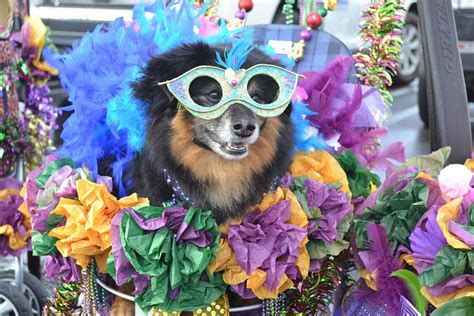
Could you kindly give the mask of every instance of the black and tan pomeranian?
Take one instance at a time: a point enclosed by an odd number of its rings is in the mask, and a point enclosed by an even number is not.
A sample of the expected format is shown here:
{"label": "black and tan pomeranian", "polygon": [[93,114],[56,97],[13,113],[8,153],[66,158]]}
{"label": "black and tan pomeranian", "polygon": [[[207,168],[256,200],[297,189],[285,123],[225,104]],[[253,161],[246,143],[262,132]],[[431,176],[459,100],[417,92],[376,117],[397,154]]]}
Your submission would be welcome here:
{"label": "black and tan pomeranian", "polygon": [[[291,106],[280,116],[266,119],[260,118],[251,110],[239,103],[232,104],[221,117],[211,120],[198,119],[183,108],[178,108],[178,102],[166,87],[158,83],[173,79],[198,66],[204,65],[219,66],[216,61],[216,53],[224,54],[222,47],[216,47],[201,43],[181,46],[151,60],[143,71],[143,75],[133,86],[135,96],[148,104],[148,121],[146,141],[143,152],[134,162],[132,168],[132,191],[149,198],[152,205],[158,205],[172,198],[173,192],[172,186],[169,182],[180,186],[180,191],[194,206],[213,211],[218,223],[241,216],[254,205],[260,202],[264,194],[270,190],[272,182],[286,171],[291,159],[290,154],[293,147],[293,131],[289,117]],[[216,104],[222,96],[218,83],[212,78],[202,77],[192,83],[189,89],[193,101],[203,106]],[[279,86],[273,81],[258,76],[248,86],[250,96],[259,103],[271,103]],[[257,49],[253,49],[249,54],[242,68],[247,69],[258,64],[271,64],[280,66],[277,62]]]}

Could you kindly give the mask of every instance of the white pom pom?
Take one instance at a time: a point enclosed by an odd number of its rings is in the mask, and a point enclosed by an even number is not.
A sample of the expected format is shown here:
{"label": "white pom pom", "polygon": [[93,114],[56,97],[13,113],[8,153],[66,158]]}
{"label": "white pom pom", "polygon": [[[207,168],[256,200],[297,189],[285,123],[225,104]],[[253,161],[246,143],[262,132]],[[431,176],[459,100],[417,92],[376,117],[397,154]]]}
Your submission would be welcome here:
{"label": "white pom pom", "polygon": [[438,179],[440,186],[442,192],[452,199],[465,195],[469,191],[472,178],[472,173],[469,168],[463,165],[459,164],[453,164],[447,166],[441,170]]}

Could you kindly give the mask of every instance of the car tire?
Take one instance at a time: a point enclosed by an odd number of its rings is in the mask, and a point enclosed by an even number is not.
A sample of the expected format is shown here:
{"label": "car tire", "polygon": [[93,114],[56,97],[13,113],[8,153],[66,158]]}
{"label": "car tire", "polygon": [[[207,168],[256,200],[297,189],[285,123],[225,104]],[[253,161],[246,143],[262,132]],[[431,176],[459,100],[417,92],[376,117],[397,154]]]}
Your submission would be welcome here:
{"label": "car tire", "polygon": [[[47,299],[49,295],[46,289],[40,280],[27,271],[25,271],[23,275],[24,287],[24,291],[23,295],[28,303],[29,309],[31,311],[31,315],[36,316],[40,316],[42,312],[43,306],[47,303]],[[14,284],[15,272],[12,270],[0,271],[0,282]]]}
{"label": "car tire", "polygon": [[418,91],[418,102],[419,114],[420,118],[426,127],[430,126],[429,125],[429,119],[428,98],[428,92],[427,87],[426,78],[425,74],[423,70],[423,66],[421,66],[420,69],[420,73]]}
{"label": "car tire", "polygon": [[32,316],[31,308],[28,301],[18,289],[12,285],[8,283],[4,282],[0,282],[0,314],[4,315],[27,316]]}
{"label": "car tire", "polygon": [[466,72],[465,74],[466,86],[468,101],[469,102],[474,102],[474,72]]}
{"label": "car tire", "polygon": [[395,84],[406,85],[415,79],[419,73],[419,68],[422,61],[422,47],[417,14],[413,12],[408,12],[406,18],[403,30],[403,39],[404,43],[400,55],[400,61],[398,67],[397,74],[394,79]]}

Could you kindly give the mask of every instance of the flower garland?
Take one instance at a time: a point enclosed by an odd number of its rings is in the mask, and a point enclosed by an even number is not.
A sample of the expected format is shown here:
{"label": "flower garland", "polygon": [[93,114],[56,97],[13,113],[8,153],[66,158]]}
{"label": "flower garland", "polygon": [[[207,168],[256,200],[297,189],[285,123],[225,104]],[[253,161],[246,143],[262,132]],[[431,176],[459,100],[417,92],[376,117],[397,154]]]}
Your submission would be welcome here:
{"label": "flower garland", "polygon": [[362,45],[358,52],[354,56],[358,72],[357,76],[363,84],[378,88],[384,99],[387,106],[390,106],[393,102],[393,98],[387,88],[392,85],[392,77],[396,74],[396,70],[402,45],[401,31],[404,23],[402,14],[403,10],[403,0],[379,0],[374,3],[369,4],[368,8],[363,12],[361,18],[362,20],[360,34]]}
{"label": "flower garland", "polygon": [[[281,293],[304,281],[310,272],[313,277],[327,266],[326,258],[337,255],[349,246],[345,236],[352,213],[348,180],[335,158],[323,151],[296,154],[289,173],[282,181],[281,187],[266,194],[262,202],[239,222],[230,223],[219,230],[211,212],[193,208],[187,209],[177,206],[157,207],[147,206],[147,200],[138,198],[134,195],[117,200],[111,193],[111,178],[98,177],[95,184],[86,168],[78,168],[71,160],[48,155],[44,164],[28,176],[25,184],[23,210],[26,206],[33,216],[33,247],[36,254],[46,256],[46,276],[66,282],[81,280],[80,271],[88,267],[93,257],[101,273],[108,271],[119,285],[133,281],[137,303],[145,311],[155,307],[165,311],[179,311],[205,308],[220,297],[228,286],[243,298],[275,299]],[[104,263],[108,256],[107,270]]]}

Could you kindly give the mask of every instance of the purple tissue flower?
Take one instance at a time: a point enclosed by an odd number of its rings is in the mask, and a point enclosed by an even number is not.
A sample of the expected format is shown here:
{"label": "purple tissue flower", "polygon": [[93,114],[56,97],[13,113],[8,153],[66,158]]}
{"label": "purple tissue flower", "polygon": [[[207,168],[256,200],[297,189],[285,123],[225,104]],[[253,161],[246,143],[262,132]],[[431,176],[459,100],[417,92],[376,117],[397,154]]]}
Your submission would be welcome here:
{"label": "purple tissue flower", "polygon": [[44,263],[45,277],[50,280],[55,280],[68,283],[71,282],[77,282],[82,279],[81,274],[81,266],[77,265],[75,260],[69,257],[64,257],[60,254],[54,254],[56,255],[47,256]]}
{"label": "purple tissue flower", "polygon": [[328,245],[340,237],[337,230],[338,225],[346,219],[353,209],[345,193],[329,187],[325,184],[314,180],[306,180],[305,187],[307,193],[306,197],[308,202],[308,207],[312,209],[317,208],[320,210],[322,218],[318,221],[310,221],[309,230],[309,239],[321,239]]}
{"label": "purple tissue flower", "polygon": [[[275,289],[284,273],[286,273],[290,278],[297,277],[298,271],[296,265],[296,261],[299,255],[299,246],[306,235],[306,229],[290,224],[286,224],[290,217],[290,201],[282,201],[270,207],[264,212],[257,210],[246,215],[240,225],[229,225],[228,235],[229,239],[229,244],[235,252],[237,261],[247,274],[250,274],[258,268],[266,272],[267,276],[265,283],[266,287],[271,290]],[[242,289],[235,287],[232,289],[240,293]]]}
{"label": "purple tissue flower", "polygon": [[132,265],[127,258],[123,249],[120,237],[120,224],[125,210],[122,210],[113,217],[111,225],[111,230],[112,252],[114,258],[114,262],[116,271],[116,281],[117,285],[121,285],[126,283],[131,278],[133,281],[135,288],[133,294],[137,295],[143,292],[149,287],[150,283],[150,277],[140,274],[134,269]]}
{"label": "purple tissue flower", "polygon": [[[24,224],[24,215],[18,211],[19,206],[22,204],[23,200],[19,195],[14,194],[9,196],[6,201],[0,200],[0,226],[8,225],[12,227],[14,232],[18,232],[25,237],[27,230]],[[30,249],[31,246],[30,241],[28,246],[21,249],[15,250],[11,249],[9,243],[9,236],[5,235],[0,235],[0,256],[6,256],[8,255],[15,256],[19,255],[25,251]]]}
{"label": "purple tissue flower", "polygon": [[437,254],[447,243],[447,242],[436,220],[436,216],[440,205],[433,205],[420,219],[415,227],[409,238],[410,242],[410,246],[415,263],[417,272],[421,273],[428,268],[432,266],[434,260]]}

